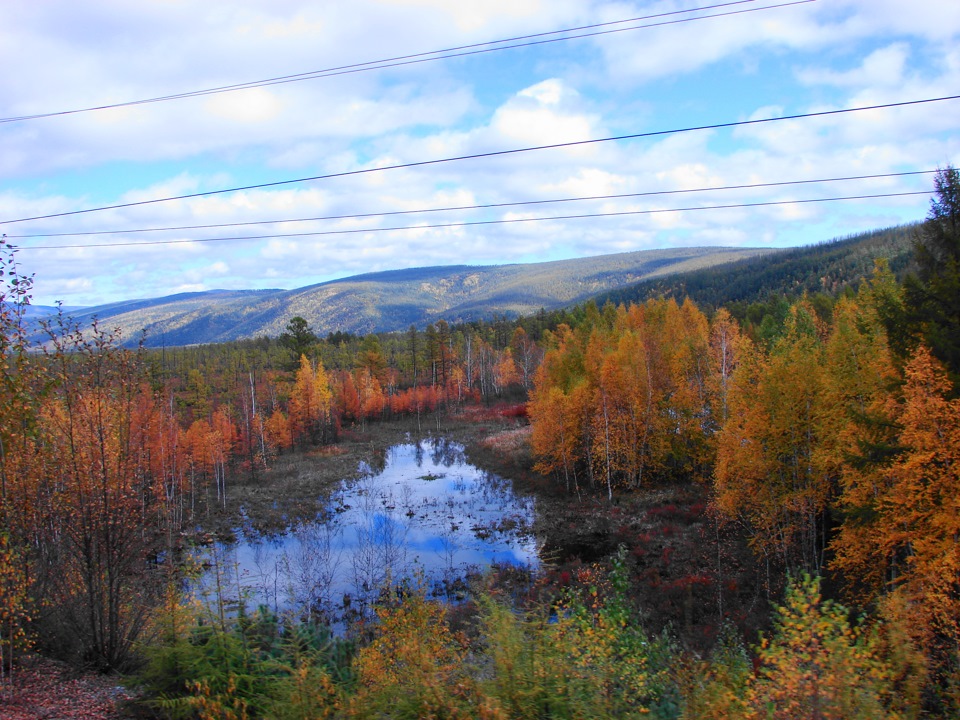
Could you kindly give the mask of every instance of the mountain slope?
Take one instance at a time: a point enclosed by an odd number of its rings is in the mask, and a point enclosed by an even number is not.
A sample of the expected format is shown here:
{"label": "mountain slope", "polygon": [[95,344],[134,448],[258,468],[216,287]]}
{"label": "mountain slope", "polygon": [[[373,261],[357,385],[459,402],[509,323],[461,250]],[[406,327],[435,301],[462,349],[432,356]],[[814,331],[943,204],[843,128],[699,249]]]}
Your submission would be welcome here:
{"label": "mountain slope", "polygon": [[912,243],[918,224],[912,224],[867,232],[828,242],[765,254],[680,275],[645,279],[632,285],[597,294],[594,299],[599,304],[641,302],[650,297],[673,297],[679,300],[688,296],[701,307],[710,308],[762,301],[774,296],[798,297],[804,293],[813,294],[819,292],[835,295],[848,287],[856,288],[862,279],[871,275],[876,258],[887,258],[893,272],[901,278],[912,259]]}
{"label": "mountain slope", "polygon": [[445,266],[371,273],[291,290],[217,291],[181,294],[158,299],[130,301],[88,308],[72,315],[83,327],[96,316],[105,327],[119,328],[127,343],[135,343],[144,332],[146,345],[155,347],[220,342],[282,333],[291,316],[303,316],[319,335],[339,331],[358,333],[404,330],[412,324],[422,326],[442,318],[454,322],[486,318],[495,314],[516,315],[561,307],[646,279],[699,270],[772,252],[754,249],[710,247],[643,251],[542,263],[493,266]]}

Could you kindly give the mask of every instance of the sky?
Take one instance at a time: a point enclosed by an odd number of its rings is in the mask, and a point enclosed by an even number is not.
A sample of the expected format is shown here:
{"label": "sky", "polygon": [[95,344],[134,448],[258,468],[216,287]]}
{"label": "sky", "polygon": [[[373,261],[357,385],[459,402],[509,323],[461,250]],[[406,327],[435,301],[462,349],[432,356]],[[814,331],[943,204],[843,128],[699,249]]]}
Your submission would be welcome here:
{"label": "sky", "polygon": [[[960,73],[960,4],[954,0],[688,0],[603,2],[592,0],[83,0],[4,0],[0,5],[0,211],[0,230],[16,248],[21,272],[34,275],[33,303],[79,306],[213,289],[293,288],[373,271],[439,265],[532,262],[679,246],[790,247],[924,219],[936,168],[960,164],[960,99]],[[196,94],[239,84],[240,90]]]}

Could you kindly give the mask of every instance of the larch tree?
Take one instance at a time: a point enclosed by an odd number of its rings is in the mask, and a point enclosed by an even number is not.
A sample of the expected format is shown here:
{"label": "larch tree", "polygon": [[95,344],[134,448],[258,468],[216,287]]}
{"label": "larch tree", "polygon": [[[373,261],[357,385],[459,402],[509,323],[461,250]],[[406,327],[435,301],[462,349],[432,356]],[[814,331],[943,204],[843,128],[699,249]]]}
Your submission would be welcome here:
{"label": "larch tree", "polygon": [[534,387],[528,405],[528,413],[532,424],[531,445],[534,454],[538,459],[538,471],[546,474],[553,473],[563,477],[569,491],[571,479],[579,493],[578,469],[582,467],[582,461],[589,443],[585,430],[587,426],[585,395],[589,394],[585,378],[582,349],[573,332],[567,325],[560,325],[556,332],[548,335],[548,341],[553,347],[546,351],[544,358],[534,375]]}
{"label": "larch tree", "polygon": [[504,348],[499,354],[499,359],[494,366],[493,373],[494,392],[499,397],[508,387],[521,381],[521,376],[517,368],[511,348]]}
{"label": "larch tree", "polygon": [[324,439],[330,422],[332,401],[332,394],[328,377],[321,361],[314,365],[306,356],[302,354],[289,404],[289,414],[290,430],[293,437],[301,442],[316,443]]}
{"label": "larch tree", "polygon": [[825,514],[831,499],[831,484],[816,462],[822,381],[822,328],[818,327],[812,309],[802,302],[791,309],[785,334],[777,341],[768,356],[760,351],[746,352],[734,376],[729,399],[730,416],[720,433],[715,474],[716,502],[727,516],[744,518],[754,535],[754,546],[761,554],[777,556],[788,568],[798,563],[808,570],[819,571],[823,559]]}
{"label": "larch tree", "polygon": [[740,345],[743,341],[738,324],[726,309],[721,308],[717,311],[710,326],[709,348],[712,370],[709,377],[709,394],[711,405],[711,428],[715,433],[724,424],[729,414],[728,405],[729,389],[737,363]]}
{"label": "larch tree", "polygon": [[886,399],[887,411],[898,429],[899,452],[886,463],[849,468],[843,500],[850,516],[836,540],[837,567],[862,582],[875,596],[891,591],[904,597],[911,609],[914,626],[955,646],[960,639],[960,521],[957,504],[960,493],[960,400],[950,399],[951,385],[943,368],[924,346],[920,346],[905,369],[906,378],[901,401],[892,395]]}

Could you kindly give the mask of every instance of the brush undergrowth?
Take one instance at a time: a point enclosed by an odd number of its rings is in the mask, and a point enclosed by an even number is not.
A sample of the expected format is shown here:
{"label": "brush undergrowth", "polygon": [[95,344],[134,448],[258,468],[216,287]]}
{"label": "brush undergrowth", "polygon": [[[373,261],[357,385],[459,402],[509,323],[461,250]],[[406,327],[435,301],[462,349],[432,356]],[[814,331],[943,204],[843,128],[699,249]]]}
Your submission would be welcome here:
{"label": "brush undergrowth", "polygon": [[821,599],[818,580],[805,578],[791,584],[772,633],[750,652],[733,629],[724,631],[711,657],[703,659],[682,650],[665,632],[653,637],[644,631],[637,608],[631,603],[625,551],[621,550],[608,573],[585,573],[584,581],[547,605],[520,609],[490,591],[474,599],[472,620],[452,629],[447,605],[426,600],[425,591],[385,594],[373,627],[354,631],[355,640],[340,638],[318,623],[279,617],[263,608],[221,623],[197,607],[168,607],[161,638],[145,650],[147,661],[138,678],[147,706],[160,717],[211,720],[349,718],[478,718],[492,720],[548,718],[793,718],[915,718],[924,671],[919,653],[906,651],[900,637],[893,643],[882,625],[851,622],[845,608]]}

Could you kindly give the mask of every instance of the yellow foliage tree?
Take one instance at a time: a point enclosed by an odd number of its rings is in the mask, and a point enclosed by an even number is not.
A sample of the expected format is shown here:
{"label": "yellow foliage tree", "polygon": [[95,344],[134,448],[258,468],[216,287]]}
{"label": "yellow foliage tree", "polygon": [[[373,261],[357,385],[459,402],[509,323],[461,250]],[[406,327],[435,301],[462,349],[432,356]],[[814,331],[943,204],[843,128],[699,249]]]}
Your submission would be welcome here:
{"label": "yellow foliage tree", "polygon": [[290,430],[292,437],[301,442],[317,442],[322,440],[331,418],[332,395],[328,376],[320,360],[315,367],[305,355],[301,355],[299,368],[296,374],[295,383],[289,403],[289,416]]}
{"label": "yellow foliage tree", "polygon": [[469,718],[476,717],[472,689],[463,665],[466,655],[463,641],[452,633],[446,619],[446,607],[439,603],[429,602],[419,593],[414,593],[395,606],[378,608],[377,638],[361,649],[355,662],[358,690],[350,703],[350,716],[360,718]]}
{"label": "yellow foliage tree", "polygon": [[759,670],[747,693],[749,711],[744,717],[782,720],[867,720],[915,717],[919,708],[914,704],[918,698],[900,694],[898,683],[904,668],[891,659],[890,649],[879,627],[850,623],[848,609],[821,597],[819,581],[806,577],[788,588],[785,601],[775,615],[773,636],[763,639],[759,648]]}
{"label": "yellow foliage tree", "polygon": [[830,479],[816,461],[820,427],[821,387],[823,383],[821,333],[811,308],[803,302],[792,308],[785,335],[777,342],[769,356],[746,346],[730,387],[728,402],[729,416],[719,436],[715,474],[716,506],[729,517],[741,517],[754,534],[753,545],[760,553],[777,557],[788,566],[798,562],[807,569],[820,570],[824,545],[824,515],[833,494]]}

